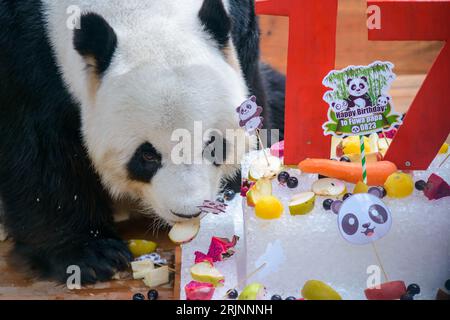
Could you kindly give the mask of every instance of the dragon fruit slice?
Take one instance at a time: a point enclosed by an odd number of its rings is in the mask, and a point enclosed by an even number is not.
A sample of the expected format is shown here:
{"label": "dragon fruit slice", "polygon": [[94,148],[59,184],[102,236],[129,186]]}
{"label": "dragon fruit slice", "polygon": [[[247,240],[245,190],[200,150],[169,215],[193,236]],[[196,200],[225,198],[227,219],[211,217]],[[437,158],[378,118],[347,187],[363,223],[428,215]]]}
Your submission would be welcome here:
{"label": "dragon fruit slice", "polygon": [[213,284],[207,283],[203,283],[195,281],[192,281],[185,286],[186,299],[191,301],[194,300],[211,300],[214,294],[215,290],[215,288]]}
{"label": "dragon fruit slice", "polygon": [[443,179],[439,176],[435,174],[432,174],[429,178],[427,184],[427,185],[424,191],[424,195],[430,200],[437,200],[445,197],[450,196],[450,187],[448,183]]}
{"label": "dragon fruit slice", "polygon": [[212,266],[213,264],[213,259],[209,256],[201,252],[197,251],[193,254],[195,254],[195,264],[203,262],[209,262]]}
{"label": "dragon fruit slice", "polygon": [[213,262],[222,261],[225,259],[229,258],[234,255],[235,251],[235,247],[239,239],[238,235],[233,237],[231,241],[225,238],[213,237],[211,242],[207,256],[213,259]]}

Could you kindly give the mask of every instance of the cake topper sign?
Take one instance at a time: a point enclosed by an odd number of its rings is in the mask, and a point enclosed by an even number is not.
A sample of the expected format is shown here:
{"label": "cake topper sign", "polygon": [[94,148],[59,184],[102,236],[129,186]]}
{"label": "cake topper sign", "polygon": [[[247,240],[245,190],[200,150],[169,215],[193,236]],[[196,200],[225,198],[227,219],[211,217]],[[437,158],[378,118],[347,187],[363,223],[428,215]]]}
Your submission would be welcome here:
{"label": "cake topper sign", "polygon": [[263,109],[262,107],[258,106],[256,102],[257,100],[255,96],[252,96],[241,104],[236,110],[239,116],[239,127],[244,128],[247,133],[252,134],[263,128],[263,121],[264,120],[261,116]]}
{"label": "cake topper sign", "polygon": [[333,89],[324,94],[324,100],[329,104],[328,121],[323,125],[324,135],[331,135],[339,137],[343,137],[355,135],[366,135],[371,133],[388,131],[392,129],[396,126],[402,124],[401,115],[394,111],[392,98],[389,94],[390,87],[396,76],[393,72],[394,65],[389,62],[381,62],[377,61],[367,66],[350,66],[342,70],[330,72],[323,81],[324,86]]}

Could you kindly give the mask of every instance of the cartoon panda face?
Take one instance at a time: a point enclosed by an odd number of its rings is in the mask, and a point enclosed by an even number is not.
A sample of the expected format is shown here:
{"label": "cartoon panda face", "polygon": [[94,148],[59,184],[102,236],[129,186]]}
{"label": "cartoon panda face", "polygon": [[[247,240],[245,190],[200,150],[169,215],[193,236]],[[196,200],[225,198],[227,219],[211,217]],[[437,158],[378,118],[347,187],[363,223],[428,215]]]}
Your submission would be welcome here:
{"label": "cartoon panda face", "polygon": [[368,85],[367,78],[365,77],[359,77],[361,78],[349,79],[347,81],[348,91],[351,96],[358,97],[364,96],[368,91]]}
{"label": "cartoon panda face", "polygon": [[340,112],[348,109],[348,102],[344,100],[339,100],[341,101],[336,101],[331,104],[332,109],[336,112]]}
{"label": "cartoon panda face", "polygon": [[390,100],[390,98],[386,96],[382,95],[380,95],[377,100],[377,106],[382,107],[384,107],[388,105]]}
{"label": "cartoon panda face", "polygon": [[255,101],[248,99],[245,103],[240,106],[240,112],[239,110],[240,116],[240,120],[242,120],[244,121],[249,119],[257,113],[258,106]]}
{"label": "cartoon panda face", "polygon": [[339,211],[338,219],[339,229],[344,239],[353,244],[362,245],[368,244],[382,238],[389,232],[392,224],[392,219],[390,211],[380,199],[370,194],[355,194],[347,199],[342,205]]}

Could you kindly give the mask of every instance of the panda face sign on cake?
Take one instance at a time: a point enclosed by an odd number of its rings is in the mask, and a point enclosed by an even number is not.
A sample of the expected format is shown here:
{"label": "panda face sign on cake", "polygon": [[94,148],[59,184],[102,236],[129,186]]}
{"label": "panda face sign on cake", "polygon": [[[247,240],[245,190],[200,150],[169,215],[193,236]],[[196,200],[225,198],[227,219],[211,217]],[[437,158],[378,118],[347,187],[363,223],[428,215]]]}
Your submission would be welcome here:
{"label": "panda face sign on cake", "polygon": [[347,199],[340,208],[338,216],[338,223],[340,232],[344,239],[353,244],[361,245],[365,245],[383,238],[390,230],[392,223],[392,217],[389,208],[378,198],[370,194],[355,194]]}

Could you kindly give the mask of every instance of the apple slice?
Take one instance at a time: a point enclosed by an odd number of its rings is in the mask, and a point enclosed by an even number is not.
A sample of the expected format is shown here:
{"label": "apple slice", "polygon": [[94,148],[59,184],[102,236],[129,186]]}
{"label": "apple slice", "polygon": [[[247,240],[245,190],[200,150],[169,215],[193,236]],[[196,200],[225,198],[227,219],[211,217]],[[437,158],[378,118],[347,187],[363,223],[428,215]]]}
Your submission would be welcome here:
{"label": "apple slice", "polygon": [[367,299],[370,300],[397,300],[401,298],[401,296],[405,294],[407,290],[405,283],[402,281],[390,281],[392,282],[387,282],[380,285],[379,288],[369,288],[364,291]]}
{"label": "apple slice", "polygon": [[144,260],[131,262],[131,265],[133,273],[133,279],[144,279],[151,271],[155,269],[155,267],[153,261],[152,261],[148,259]]}
{"label": "apple slice", "polygon": [[208,262],[202,262],[198,263],[191,267],[190,272],[193,279],[199,282],[208,283],[212,283],[215,287],[219,286],[223,286],[224,276],[215,268]]}
{"label": "apple slice", "polygon": [[189,242],[193,240],[197,235],[200,229],[200,219],[194,219],[184,222],[176,223],[169,232],[169,236],[170,240],[176,244],[184,244]]}
{"label": "apple slice", "polygon": [[312,191],[317,195],[322,196],[333,197],[337,198],[342,195],[346,193],[347,191],[345,183],[339,180],[330,178],[325,178],[317,181],[312,185]]}
{"label": "apple slice", "polygon": [[314,208],[316,197],[315,193],[311,192],[304,192],[306,193],[301,193],[296,195],[290,200],[289,205],[290,214],[293,215],[305,215],[312,211]]}
{"label": "apple slice", "polygon": [[253,181],[257,181],[263,178],[267,178],[272,179],[276,177],[281,170],[282,166],[282,162],[280,158],[268,154],[267,159],[264,155],[256,159],[251,163],[249,171],[249,180]]}
{"label": "apple slice", "polygon": [[261,178],[263,179],[258,180],[250,189],[247,193],[247,202],[248,206],[252,207],[256,206],[256,203],[262,198],[272,195],[272,184],[271,180],[266,178]]}
{"label": "apple slice", "polygon": [[266,295],[266,290],[265,286],[259,283],[253,283],[247,286],[246,286],[242,292],[239,296],[238,300],[253,300],[251,301],[260,300],[264,300]]}
{"label": "apple slice", "polygon": [[339,293],[335,291],[332,287],[321,281],[315,280],[311,280],[306,282],[302,290],[302,296],[307,300],[343,300]]}
{"label": "apple slice", "polygon": [[169,270],[168,266],[164,266],[159,268],[151,270],[145,275],[144,281],[145,285],[151,288],[156,287],[169,283]]}

